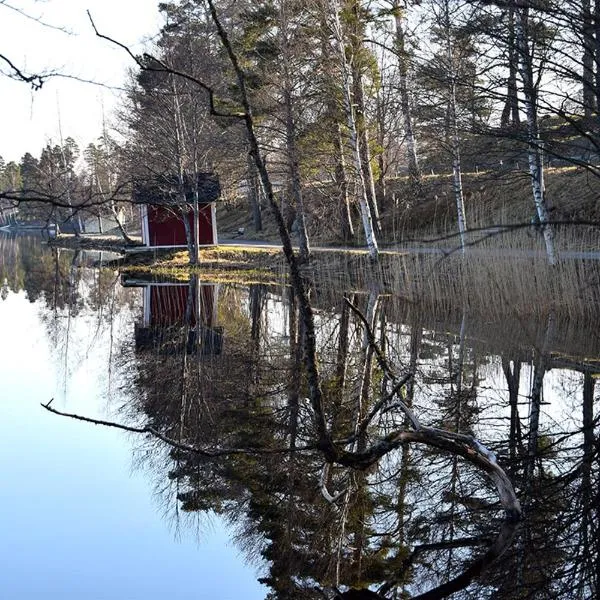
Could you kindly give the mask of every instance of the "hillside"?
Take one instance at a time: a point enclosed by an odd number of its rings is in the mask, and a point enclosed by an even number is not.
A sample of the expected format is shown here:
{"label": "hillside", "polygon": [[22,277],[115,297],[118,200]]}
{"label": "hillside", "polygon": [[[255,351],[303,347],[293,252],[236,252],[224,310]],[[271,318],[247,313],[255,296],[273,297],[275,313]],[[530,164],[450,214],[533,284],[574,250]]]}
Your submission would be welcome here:
{"label": "hillside", "polygon": [[[388,181],[386,199],[381,211],[382,243],[396,243],[434,238],[454,233],[456,229],[456,210],[450,174],[436,174],[424,175],[422,194],[412,200],[406,176]],[[517,165],[503,164],[494,169],[481,169],[463,174],[463,182],[468,228],[494,227],[501,225],[530,223],[535,213],[529,176],[524,162]],[[546,193],[550,203],[553,221],[586,222],[600,222],[600,178],[582,167],[566,166],[550,166],[545,171]],[[313,243],[340,244],[336,206],[332,199],[334,190],[332,184],[312,185],[306,190],[309,232]],[[218,208],[219,236],[224,239],[237,238],[277,241],[278,237],[274,223],[267,208],[263,209],[263,231],[255,232],[246,199],[240,198],[235,202],[221,203]],[[591,232],[589,227],[560,226],[565,243],[585,243]],[[531,235],[530,228],[522,227],[509,238],[502,236],[502,245],[523,244]],[[361,240],[360,221],[355,213],[355,225],[358,245]]]}

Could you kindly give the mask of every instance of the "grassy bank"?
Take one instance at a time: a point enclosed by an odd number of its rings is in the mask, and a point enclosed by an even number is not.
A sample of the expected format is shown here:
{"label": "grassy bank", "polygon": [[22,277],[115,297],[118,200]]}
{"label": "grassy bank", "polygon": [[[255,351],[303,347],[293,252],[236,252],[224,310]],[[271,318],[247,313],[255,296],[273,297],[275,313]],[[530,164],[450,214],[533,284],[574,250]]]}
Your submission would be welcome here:
{"label": "grassy bank", "polygon": [[232,282],[248,284],[257,283],[269,284],[278,282],[284,277],[285,267],[282,252],[277,248],[264,248],[220,246],[200,249],[200,264],[196,266],[189,265],[188,250],[174,250],[141,252],[128,254],[120,263],[119,270],[130,276],[159,277],[177,280],[188,280],[191,274],[199,274],[204,281],[219,282]]}
{"label": "grassy bank", "polygon": [[[457,230],[455,201],[450,173],[424,174],[421,193],[417,197],[413,196],[406,177],[399,177],[387,181],[386,199],[381,207],[381,243],[429,243],[433,239],[454,234]],[[464,173],[463,184],[468,227],[475,229],[501,226],[510,224],[521,225],[529,223],[535,213],[529,176],[525,161]],[[581,240],[587,245],[598,248],[599,228],[576,225],[580,221],[596,222],[600,225],[600,179],[584,169],[570,166],[556,166],[545,169],[546,194],[551,207],[551,219],[572,223],[559,228],[564,247],[579,248]],[[308,185],[305,191],[308,210],[307,224],[312,244],[341,244],[338,207],[335,200],[336,190],[333,183],[325,183]],[[255,240],[278,241],[277,230],[268,210],[263,210],[263,230],[255,232],[246,199],[240,198],[218,204],[217,214],[220,237],[227,239],[241,238]],[[497,237],[493,242],[498,247],[536,247],[535,241],[527,239],[527,232],[517,227],[514,234]],[[355,210],[356,247],[364,243],[358,212]]]}

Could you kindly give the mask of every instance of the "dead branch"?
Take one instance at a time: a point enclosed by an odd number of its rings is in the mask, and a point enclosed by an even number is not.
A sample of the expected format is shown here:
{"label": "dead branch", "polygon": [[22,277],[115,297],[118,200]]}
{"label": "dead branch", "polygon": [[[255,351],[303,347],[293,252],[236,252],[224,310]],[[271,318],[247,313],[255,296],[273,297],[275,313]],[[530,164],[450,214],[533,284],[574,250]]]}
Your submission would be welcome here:
{"label": "dead branch", "polygon": [[60,411],[51,406],[52,398],[47,404],[41,403],[42,407],[53,414],[92,424],[121,430],[139,434],[148,434],[156,438],[174,448],[203,456],[209,458],[213,458],[234,455],[253,455],[260,454],[264,455],[279,454],[285,454],[302,451],[315,450],[317,446],[311,445],[296,448],[292,450],[288,448],[250,449],[237,448],[219,449],[212,449],[202,448],[183,443],[166,436],[151,426],[138,427],[126,425],[121,423],[88,417],[82,415]]}
{"label": "dead branch", "polygon": [[319,486],[322,495],[328,503],[333,504],[343,496],[343,495],[349,490],[345,489],[332,496],[327,487],[327,479],[329,475],[331,464],[329,463],[325,463],[321,473]]}
{"label": "dead branch", "polygon": [[9,76],[27,83],[29,83],[34,90],[39,90],[44,85],[45,79],[51,76],[51,74],[28,74],[24,72],[12,62],[9,58],[2,54],[0,54],[0,59],[6,63],[12,72]]}
{"label": "dead branch", "polygon": [[214,89],[203,81],[190,74],[170,66],[147,52],[142,55],[144,59],[151,61],[149,64],[133,53],[128,46],[106,35],[99,32],[89,10],[87,10],[88,17],[96,36],[109,42],[117,46],[125,51],[141,70],[145,71],[163,73],[175,75],[193,83],[197,85],[208,94],[209,106],[209,110],[211,115],[218,117],[240,119],[244,119],[246,115],[239,112],[233,113],[220,111],[216,107],[216,98]]}
{"label": "dead branch", "polygon": [[[373,331],[367,319],[360,309],[345,296],[344,300],[349,307],[358,317],[364,325],[368,342],[375,354],[379,364],[382,369],[390,378],[395,384],[393,390],[379,401],[375,405],[359,426],[357,434],[364,433],[369,424],[379,411],[391,400],[398,395],[403,386],[413,377],[413,373],[408,373],[398,382],[398,377],[387,360],[376,341]],[[421,427],[420,422],[411,409],[399,397],[397,403],[409,420],[410,424],[418,431]]]}

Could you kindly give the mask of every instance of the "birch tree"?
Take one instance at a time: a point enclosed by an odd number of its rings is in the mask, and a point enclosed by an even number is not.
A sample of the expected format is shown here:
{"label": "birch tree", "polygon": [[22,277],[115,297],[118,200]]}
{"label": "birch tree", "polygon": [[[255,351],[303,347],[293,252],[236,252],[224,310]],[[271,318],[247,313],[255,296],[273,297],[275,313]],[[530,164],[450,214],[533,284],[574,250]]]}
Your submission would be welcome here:
{"label": "birch tree", "polygon": [[364,43],[367,24],[367,11],[360,0],[345,0],[340,4],[341,10],[338,14],[341,22],[341,29],[347,29],[346,58],[346,64],[350,71],[352,105],[354,112],[354,119],[360,156],[360,163],[364,184],[364,189],[372,219],[374,230],[377,236],[381,235],[380,217],[375,188],[375,183],[371,161],[370,139],[367,112],[367,100],[365,90],[365,80],[371,57]]}
{"label": "birch tree", "polygon": [[453,41],[451,35],[450,6],[450,0],[444,0],[442,8],[442,27],[444,35],[446,66],[449,77],[447,112],[448,133],[447,133],[452,160],[452,174],[453,186],[457,215],[458,227],[462,250],[465,250],[467,228],[462,181],[462,172],[460,151],[460,141],[458,125],[457,104],[457,69]]}
{"label": "birch tree", "polygon": [[410,87],[409,81],[410,59],[406,41],[406,22],[407,0],[394,0],[391,7],[395,30],[395,50],[398,61],[399,83],[399,92],[404,124],[404,135],[409,175],[414,192],[418,194],[421,189],[421,172],[417,152],[417,143],[414,129],[412,104],[409,91]]}
{"label": "birch tree", "polygon": [[518,53],[518,62],[522,85],[523,102],[525,107],[527,126],[527,147],[529,170],[532,188],[534,204],[544,239],[548,261],[552,265],[557,264],[557,254],[555,246],[554,231],[549,222],[549,214],[545,195],[543,157],[543,142],[540,137],[538,115],[538,97],[540,76],[534,80],[534,53],[535,43],[531,36],[532,21],[529,6],[521,6],[516,11],[515,33]]}
{"label": "birch tree", "polygon": [[294,0],[279,0],[279,44],[281,53],[282,85],[282,95],[285,126],[285,145],[291,193],[295,203],[297,214],[296,218],[300,251],[300,259],[306,263],[310,257],[309,242],[306,227],[306,218],[300,171],[300,159],[296,140],[297,134],[295,114],[295,103],[298,101],[294,98],[292,72],[293,67],[292,44],[292,32],[291,11],[298,8],[294,5]]}
{"label": "birch tree", "polygon": [[367,248],[372,261],[377,262],[379,253],[373,217],[369,205],[367,186],[364,175],[363,160],[361,153],[358,127],[352,92],[352,72],[346,56],[345,45],[345,38],[340,17],[341,8],[337,0],[323,0],[323,10],[329,15],[329,24],[332,37],[332,41],[338,61],[342,82],[342,101],[354,164],[355,176],[357,180],[357,194]]}
{"label": "birch tree", "polygon": [[461,147],[463,130],[468,126],[468,105],[474,102],[472,96],[468,90],[470,81],[476,76],[472,67],[474,59],[474,49],[468,30],[472,12],[469,6],[459,0],[436,0],[429,5],[431,10],[432,48],[436,50],[432,56],[424,55],[421,64],[422,85],[426,95],[425,105],[429,116],[430,133],[434,135],[441,130],[443,134],[442,148],[450,159],[452,171],[452,185],[461,249],[465,250],[467,226],[462,179]]}

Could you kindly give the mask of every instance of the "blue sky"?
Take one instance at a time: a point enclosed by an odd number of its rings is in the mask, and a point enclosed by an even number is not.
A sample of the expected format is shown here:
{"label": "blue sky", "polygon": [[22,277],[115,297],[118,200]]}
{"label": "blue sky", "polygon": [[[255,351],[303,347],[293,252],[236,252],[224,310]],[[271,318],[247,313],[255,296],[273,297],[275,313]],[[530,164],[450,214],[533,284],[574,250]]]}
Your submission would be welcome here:
{"label": "blue sky", "polygon": [[[0,52],[21,68],[31,72],[49,70],[96,82],[107,87],[62,78],[48,79],[40,91],[32,91],[28,84],[12,81],[0,74],[0,154],[6,161],[19,159],[26,150],[36,155],[49,139],[56,142],[59,138],[58,116],[60,111],[63,136],[72,136],[82,145],[94,140],[101,133],[103,109],[110,123],[110,115],[119,93],[109,87],[123,85],[127,69],[133,64],[124,51],[95,36],[86,12],[89,8],[99,31],[130,46],[134,52],[140,52],[150,44],[160,25],[157,0],[47,0],[42,2],[33,0],[8,0],[8,4],[32,17],[43,20],[42,24],[8,7],[6,0],[0,0]],[[0,69],[7,71],[3,62]]]}

